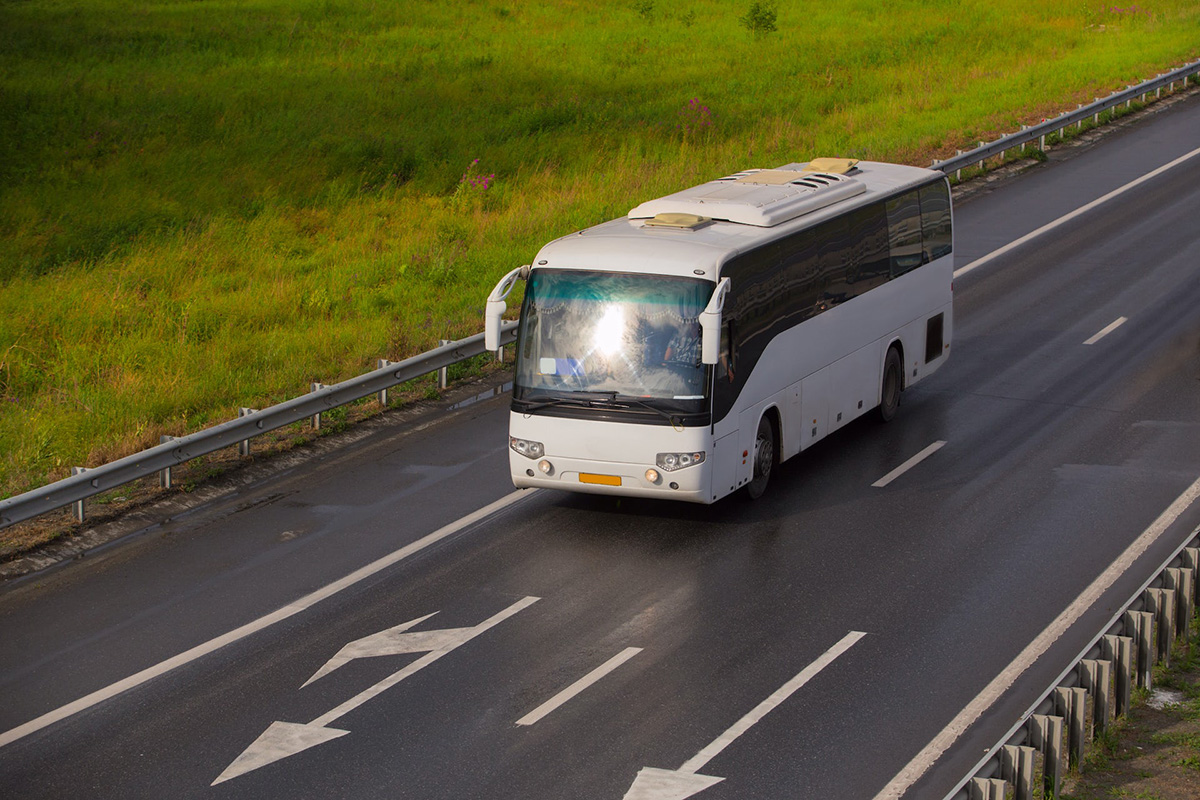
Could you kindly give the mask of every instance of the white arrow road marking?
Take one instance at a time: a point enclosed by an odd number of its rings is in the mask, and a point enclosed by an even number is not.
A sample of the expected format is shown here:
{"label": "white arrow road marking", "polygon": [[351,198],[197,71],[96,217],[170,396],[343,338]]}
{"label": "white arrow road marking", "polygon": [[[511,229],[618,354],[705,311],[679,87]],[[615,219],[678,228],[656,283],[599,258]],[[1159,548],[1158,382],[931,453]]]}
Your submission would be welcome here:
{"label": "white arrow road marking", "polygon": [[701,768],[759,721],[843,654],[867,634],[860,632],[850,632],[820,657],[781,687],[682,766],[679,770],[673,771],[647,767],[640,770],[631,787],[625,795],[623,800],[682,800],[724,780],[724,778],[697,774]]}
{"label": "white arrow road marking", "polygon": [[474,627],[407,633],[401,632],[433,616],[428,615],[353,642],[346,646],[304,685],[357,657],[429,651],[425,655],[308,724],[275,721],[213,781],[212,786],[349,733],[326,726],[409,677],[458,647],[538,601],[537,597],[526,597]]}
{"label": "white arrow road marking", "polygon": [[538,489],[526,489],[516,491],[385,556],[328,585],[317,590],[275,611],[126,678],[40,716],[11,730],[0,733],[0,748],[145,683],[302,612],[348,588],[390,567],[507,507],[533,495]]}
{"label": "white arrow road marking", "polygon": [[447,644],[471,629],[466,628],[429,631],[406,634],[402,632],[434,616],[430,614],[347,644],[319,670],[303,684],[303,688],[352,660],[362,658],[439,650]]}

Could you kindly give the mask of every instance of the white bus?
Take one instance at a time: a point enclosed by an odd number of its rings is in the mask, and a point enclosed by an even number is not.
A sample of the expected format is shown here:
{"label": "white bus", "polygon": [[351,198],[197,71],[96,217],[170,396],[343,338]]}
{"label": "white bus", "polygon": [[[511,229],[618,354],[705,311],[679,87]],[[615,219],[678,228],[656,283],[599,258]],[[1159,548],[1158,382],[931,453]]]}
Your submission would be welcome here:
{"label": "white bus", "polygon": [[500,281],[488,300],[485,327],[487,348],[497,349],[506,296],[519,278],[527,281],[521,310],[510,420],[510,467],[515,486],[676,499],[709,504],[744,487],[751,497],[762,495],[774,467],[870,410],[886,421],[897,412],[902,392],[939,368],[949,356],[952,327],[952,216],[948,182],[942,173],[916,167],[838,159],[821,159],[765,170],[751,169],[641,204],[624,217],[555,240],[542,248],[532,265],[513,270]]}

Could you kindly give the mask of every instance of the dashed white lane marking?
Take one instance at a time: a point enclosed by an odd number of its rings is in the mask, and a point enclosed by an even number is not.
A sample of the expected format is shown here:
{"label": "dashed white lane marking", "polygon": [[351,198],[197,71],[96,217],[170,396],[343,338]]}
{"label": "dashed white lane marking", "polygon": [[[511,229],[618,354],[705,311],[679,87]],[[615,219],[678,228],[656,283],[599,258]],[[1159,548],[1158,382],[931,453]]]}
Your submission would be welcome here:
{"label": "dashed white lane marking", "polygon": [[953,276],[957,278],[1056,228],[1142,184],[1200,154],[1200,147],[1140,177],[1065,215],[954,271]]}
{"label": "dashed white lane marking", "polygon": [[516,725],[529,726],[534,724],[594,684],[642,651],[642,648],[630,647],[619,653],[517,721]]}
{"label": "dashed white lane marking", "polygon": [[1082,343],[1085,345],[1092,345],[1119,327],[1127,321],[1127,317],[1122,316]]}
{"label": "dashed white lane marking", "polygon": [[883,488],[927,458],[946,444],[946,442],[940,440],[933,443],[872,484],[873,488]]}

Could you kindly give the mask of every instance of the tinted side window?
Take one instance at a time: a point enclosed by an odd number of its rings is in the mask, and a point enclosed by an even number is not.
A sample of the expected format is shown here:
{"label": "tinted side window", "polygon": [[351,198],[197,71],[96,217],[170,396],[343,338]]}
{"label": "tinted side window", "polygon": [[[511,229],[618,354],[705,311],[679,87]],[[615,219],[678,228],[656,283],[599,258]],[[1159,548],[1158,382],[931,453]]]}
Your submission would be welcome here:
{"label": "tinted side window", "polygon": [[849,219],[850,235],[855,247],[850,255],[846,279],[853,287],[852,295],[859,295],[886,282],[889,277],[889,253],[887,220],[883,203],[879,203],[854,211]]}
{"label": "tinted side window", "polygon": [[919,188],[919,195],[922,223],[924,261],[928,262],[951,253],[952,244],[950,194],[945,180]]}
{"label": "tinted side window", "polygon": [[823,311],[847,301],[854,296],[855,291],[848,279],[850,266],[857,248],[847,217],[840,217],[824,223],[819,228],[823,242],[820,260],[821,288],[817,311]]}
{"label": "tinted side window", "polygon": [[892,278],[901,275],[921,265],[922,259],[921,216],[917,190],[911,191],[886,201],[891,273]]}

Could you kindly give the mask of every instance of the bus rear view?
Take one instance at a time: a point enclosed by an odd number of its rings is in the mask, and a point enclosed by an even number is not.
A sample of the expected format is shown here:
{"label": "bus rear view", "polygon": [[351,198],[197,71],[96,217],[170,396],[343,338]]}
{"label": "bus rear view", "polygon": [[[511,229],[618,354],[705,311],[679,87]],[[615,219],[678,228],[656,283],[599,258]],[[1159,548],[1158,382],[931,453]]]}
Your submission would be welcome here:
{"label": "bus rear view", "polygon": [[743,487],[753,498],[762,494],[776,465],[873,408],[885,420],[894,415],[902,391],[940,367],[948,355],[951,335],[951,216],[948,187],[942,174],[906,166],[825,159],[768,170],[748,170],[642,204],[623,217],[557,240],[543,247],[532,265],[508,273],[489,297],[485,329],[488,348],[496,349],[506,296],[519,278],[527,280],[519,323],[508,454],[514,485],[596,493],[646,496],[710,503]]}

